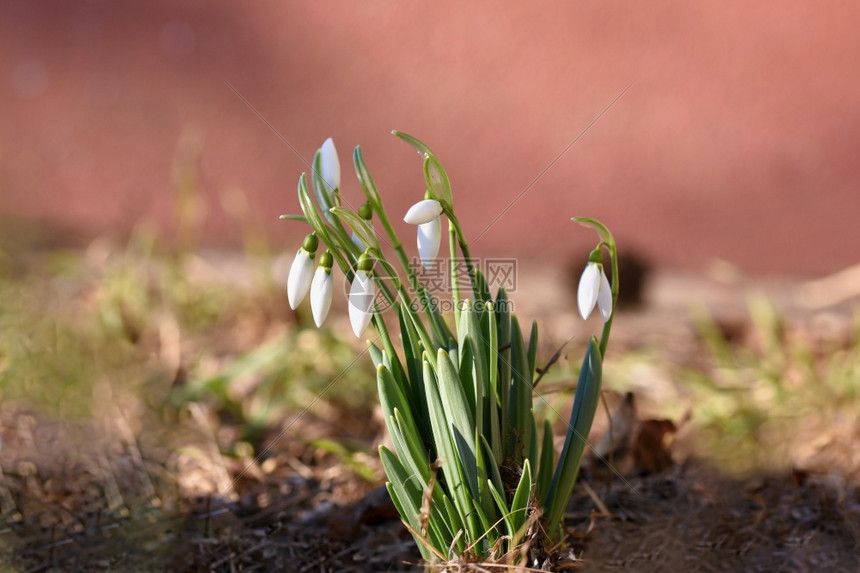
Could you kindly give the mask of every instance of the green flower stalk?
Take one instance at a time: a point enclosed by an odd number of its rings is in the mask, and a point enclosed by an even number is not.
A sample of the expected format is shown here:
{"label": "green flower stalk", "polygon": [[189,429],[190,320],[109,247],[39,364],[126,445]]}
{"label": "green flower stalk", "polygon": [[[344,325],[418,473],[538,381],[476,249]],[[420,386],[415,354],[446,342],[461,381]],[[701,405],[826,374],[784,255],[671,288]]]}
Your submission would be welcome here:
{"label": "green flower stalk", "polygon": [[[450,181],[441,163],[426,145],[408,134],[393,132],[416,149],[422,160],[426,195],[405,214],[404,221],[418,226],[418,251],[424,267],[437,257],[441,236],[441,215],[448,220],[454,310],[453,323],[440,313],[438,301],[423,287],[389,218],[358,147],[352,158],[365,199],[357,212],[341,205],[339,163],[330,139],[315,156],[311,178],[302,175],[297,189],[303,214],[282,217],[307,223],[313,231],[309,236],[326,247],[311,285],[308,268],[317,245],[305,241],[290,276],[290,303],[301,301],[309,286],[315,324],[321,325],[330,307],[332,271],[336,265],[350,282],[348,310],[353,333],[360,338],[371,322],[379,338],[367,346],[377,369],[378,395],[393,448],[379,447],[390,496],[423,556],[431,562],[484,559],[513,564],[564,544],[562,519],[579,471],[600,396],[603,362],[619,291],[615,243],[607,228],[594,219],[576,218],[577,222],[595,229],[600,237],[583,274],[578,291],[578,307],[584,319],[597,307],[605,321],[601,338],[592,337],[585,352],[561,452],[556,456],[552,424],[535,418],[538,329],[536,323],[524,331],[503,288],[493,298],[483,274],[473,266],[468,244],[455,213]],[[381,299],[393,310],[400,336],[392,335],[382,317]],[[457,286],[457,262],[465,260],[471,289],[462,293]],[[602,269],[606,251],[613,272],[611,285]],[[383,251],[382,245],[389,245],[394,257]]]}

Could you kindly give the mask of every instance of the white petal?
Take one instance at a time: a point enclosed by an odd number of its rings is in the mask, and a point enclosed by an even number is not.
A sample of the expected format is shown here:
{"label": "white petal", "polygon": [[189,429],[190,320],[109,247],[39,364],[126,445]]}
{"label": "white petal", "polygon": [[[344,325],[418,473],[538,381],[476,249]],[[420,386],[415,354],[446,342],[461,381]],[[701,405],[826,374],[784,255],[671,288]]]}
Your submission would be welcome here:
{"label": "white petal", "polygon": [[418,225],[417,244],[419,255],[425,270],[435,258],[439,250],[441,239],[441,219],[438,217],[429,222]]}
{"label": "white petal", "polygon": [[404,217],[404,221],[409,224],[417,225],[427,223],[440,216],[443,210],[441,205],[438,201],[430,199],[425,199],[413,205]]}
{"label": "white petal", "polygon": [[587,319],[591,313],[597,301],[600,284],[600,270],[596,263],[589,262],[584,270],[579,282],[577,298],[579,312],[583,319]]}
{"label": "white petal", "polygon": [[289,304],[291,309],[295,310],[307,294],[313,277],[314,269],[313,262],[308,252],[303,249],[299,249],[291,267],[288,279],[287,291]]}
{"label": "white petal", "polygon": [[310,291],[310,298],[312,313],[316,326],[320,327],[324,321],[330,309],[332,300],[333,284],[331,272],[327,272],[324,267],[318,266],[314,275]]}
{"label": "white petal", "polygon": [[604,322],[608,321],[612,313],[613,300],[612,297],[611,286],[605,273],[601,268],[600,277],[600,285],[597,300],[597,305],[603,318]]}
{"label": "white petal", "polygon": [[372,317],[373,304],[376,292],[373,280],[368,272],[364,271],[357,271],[351,286],[348,298],[348,308],[351,326],[354,333],[357,337],[361,337],[362,332],[366,329]]}
{"label": "white petal", "polygon": [[359,250],[363,251],[367,248],[362,241],[355,232],[353,232],[351,238],[352,242],[359,248]]}
{"label": "white petal", "polygon": [[322,178],[328,185],[332,189],[339,189],[340,185],[340,165],[336,149],[333,142],[332,138],[327,138],[320,149],[321,154],[320,161],[320,174]]}

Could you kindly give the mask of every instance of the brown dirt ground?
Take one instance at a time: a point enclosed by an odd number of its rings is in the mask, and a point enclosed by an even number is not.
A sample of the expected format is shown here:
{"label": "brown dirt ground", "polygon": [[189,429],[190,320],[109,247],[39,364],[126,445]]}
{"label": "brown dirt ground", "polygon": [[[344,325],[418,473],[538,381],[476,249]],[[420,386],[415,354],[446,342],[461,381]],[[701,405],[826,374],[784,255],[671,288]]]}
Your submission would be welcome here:
{"label": "brown dirt ground", "polygon": [[[0,538],[10,570],[114,571],[135,570],[227,571],[420,571],[418,552],[381,490],[342,468],[337,461],[286,437],[270,450],[277,453],[256,462],[245,458],[171,453],[170,438],[154,429],[131,441],[121,433],[47,421],[24,411],[4,411],[0,419],[3,516]],[[566,518],[574,551],[584,570],[605,571],[857,571],[860,563],[860,494],[855,485],[835,476],[799,472],[734,481],[699,462],[687,460],[646,476],[636,468],[623,477],[587,470],[573,495]],[[308,418],[301,429],[311,434],[333,432],[326,422]]]}

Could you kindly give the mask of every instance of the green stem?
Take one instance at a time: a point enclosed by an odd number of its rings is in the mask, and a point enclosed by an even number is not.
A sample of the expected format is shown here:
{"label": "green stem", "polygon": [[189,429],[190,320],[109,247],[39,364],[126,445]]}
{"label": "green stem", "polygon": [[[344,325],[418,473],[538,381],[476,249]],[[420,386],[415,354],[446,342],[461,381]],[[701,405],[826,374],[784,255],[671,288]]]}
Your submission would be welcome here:
{"label": "green stem", "polygon": [[604,325],[599,346],[601,360],[604,357],[608,343],[611,329],[617,307],[617,303],[619,286],[619,282],[617,256],[617,251],[614,239],[603,243],[609,251],[610,256],[612,277],[612,312],[609,319]]}
{"label": "green stem", "polygon": [[[445,214],[449,220],[449,227],[454,229],[460,249],[466,262],[468,275],[472,286],[474,299],[478,300],[478,287],[476,283],[476,278],[471,256],[466,238],[457,218],[452,209],[446,207]],[[452,246],[452,268],[455,262],[454,252]],[[456,272],[452,269],[452,275]],[[451,279],[456,279],[453,275]]]}
{"label": "green stem", "polygon": [[449,219],[449,238],[450,268],[452,295],[452,299],[454,303],[455,324],[459,324],[461,311],[460,306],[460,296],[459,283],[457,279],[456,254],[457,236],[454,222]]}

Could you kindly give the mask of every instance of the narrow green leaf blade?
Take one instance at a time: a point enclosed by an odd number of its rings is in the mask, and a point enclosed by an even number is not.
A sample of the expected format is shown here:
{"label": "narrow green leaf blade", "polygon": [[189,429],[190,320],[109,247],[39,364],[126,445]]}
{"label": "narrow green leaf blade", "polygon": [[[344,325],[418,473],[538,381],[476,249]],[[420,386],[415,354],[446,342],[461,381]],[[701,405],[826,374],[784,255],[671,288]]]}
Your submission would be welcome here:
{"label": "narrow green leaf blade", "polygon": [[335,206],[329,209],[329,213],[346,222],[349,227],[353,230],[365,246],[376,251],[380,251],[380,246],[378,238],[372,224],[361,217],[356,213],[344,207]]}
{"label": "narrow green leaf blade", "polygon": [[445,350],[439,349],[437,357],[437,372],[441,401],[452,437],[458,453],[465,479],[468,484],[472,497],[478,497],[479,493],[476,480],[477,464],[474,439],[475,425],[464,391],[460,383],[459,375]]}
{"label": "narrow green leaf blade", "polygon": [[392,134],[414,147],[419,154],[424,155],[434,155],[431,149],[425,144],[413,136],[393,129]]}
{"label": "narrow green leaf blade", "polygon": [[547,511],[546,519],[551,536],[556,531],[573,488],[579,470],[587,439],[599,403],[602,375],[602,363],[597,339],[592,337],[581,368],[565,442],[552,482],[545,506]]}
{"label": "narrow green leaf blade", "polygon": [[521,478],[514,495],[510,506],[512,527],[515,532],[519,532],[525,522],[530,498],[532,491],[532,481],[531,464],[527,458],[524,462]]}
{"label": "narrow green leaf blade", "polygon": [[542,442],[540,456],[540,463],[537,474],[538,492],[543,505],[546,501],[549,490],[552,480],[554,465],[554,446],[552,426],[549,420],[544,420]]}

